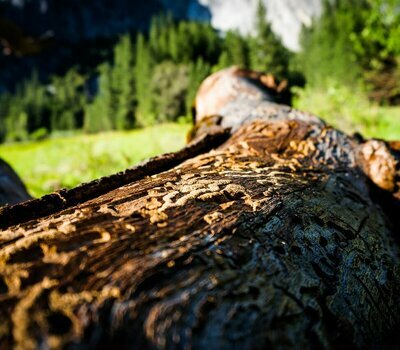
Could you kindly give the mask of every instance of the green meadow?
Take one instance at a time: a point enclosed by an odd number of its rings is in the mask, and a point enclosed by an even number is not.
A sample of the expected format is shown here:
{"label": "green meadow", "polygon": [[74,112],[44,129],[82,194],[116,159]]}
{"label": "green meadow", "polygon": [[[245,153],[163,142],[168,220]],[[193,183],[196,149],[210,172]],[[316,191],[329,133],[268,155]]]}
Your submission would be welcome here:
{"label": "green meadow", "polygon": [[313,88],[297,89],[296,94],[297,96],[294,101],[294,107],[301,110],[317,115],[331,125],[349,134],[358,133],[362,135],[366,138],[378,138],[388,140],[400,140],[400,106],[381,106],[368,100],[364,94],[357,90],[335,84],[332,84],[330,87],[322,89]]}
{"label": "green meadow", "polygon": [[21,177],[32,196],[37,197],[62,188],[71,188],[81,183],[85,182],[126,169],[150,157],[160,154],[175,151],[184,146],[186,135],[190,128],[190,124],[169,123],[132,131],[112,132],[101,133],[96,135],[78,134],[67,136],[56,135],[48,139],[42,141],[4,144],[0,145],[0,157],[9,162]]}

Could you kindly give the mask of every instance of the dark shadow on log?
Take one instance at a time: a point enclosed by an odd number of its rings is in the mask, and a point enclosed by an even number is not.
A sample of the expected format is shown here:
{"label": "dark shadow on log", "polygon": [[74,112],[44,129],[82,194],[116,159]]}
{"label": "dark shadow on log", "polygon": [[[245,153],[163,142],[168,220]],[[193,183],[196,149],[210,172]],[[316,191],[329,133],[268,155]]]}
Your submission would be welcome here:
{"label": "dark shadow on log", "polygon": [[13,169],[4,161],[0,158],[0,207],[8,204],[11,205],[27,200],[31,198],[27,191],[25,186]]}
{"label": "dark shadow on log", "polygon": [[34,349],[39,347],[57,349],[267,349],[397,348],[399,344],[400,308],[398,297],[400,292],[399,249],[395,243],[396,227],[384,211],[379,190],[395,204],[399,194],[399,156],[393,144],[350,137],[330,127],[314,116],[271,102],[259,85],[250,84],[245,75],[251,73],[231,68],[209,78],[200,90],[196,103],[206,107],[197,111],[197,122],[192,135],[195,145],[210,133],[225,136],[194,153],[183,150],[184,156],[157,157],[146,167],[130,172],[84,186],[72,193],[82,192],[80,199],[58,206],[56,199],[47,198],[51,211],[42,211],[43,199],[8,208],[0,213],[0,220],[4,229],[0,234],[0,348]]}

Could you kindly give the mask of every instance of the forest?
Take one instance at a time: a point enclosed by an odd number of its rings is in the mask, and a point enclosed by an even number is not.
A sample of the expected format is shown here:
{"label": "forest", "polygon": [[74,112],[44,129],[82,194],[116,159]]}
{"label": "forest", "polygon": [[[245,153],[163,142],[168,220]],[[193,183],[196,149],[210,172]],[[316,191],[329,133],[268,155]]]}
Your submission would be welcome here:
{"label": "forest", "polygon": [[222,68],[234,65],[271,73],[279,80],[287,79],[294,95],[294,102],[297,107],[310,109],[323,117],[329,114],[333,124],[342,123],[344,129],[382,136],[392,136],[394,132],[400,133],[398,109],[385,109],[385,107],[400,104],[400,11],[396,0],[337,0],[323,2],[323,14],[308,27],[303,28],[301,39],[302,51],[294,53],[286,49],[265,18],[265,7],[259,2],[255,34],[245,36],[235,31],[224,33],[216,32],[209,23],[190,21],[175,21],[172,15],[162,14],[154,17],[148,32],[123,34],[113,48],[112,59],[104,62],[90,70],[73,67],[64,75],[41,79],[35,71],[29,79],[18,85],[14,92],[0,94],[0,140],[4,142],[43,139],[54,133],[78,130],[88,133],[139,128],[161,123],[189,120],[194,97],[200,83],[207,75]]}

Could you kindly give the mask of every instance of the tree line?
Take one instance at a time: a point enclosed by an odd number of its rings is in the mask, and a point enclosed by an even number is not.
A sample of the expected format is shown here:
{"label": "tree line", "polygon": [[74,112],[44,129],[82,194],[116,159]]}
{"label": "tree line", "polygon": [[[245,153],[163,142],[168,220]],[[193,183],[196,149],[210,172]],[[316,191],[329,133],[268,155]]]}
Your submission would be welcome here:
{"label": "tree line", "polygon": [[297,65],[304,75],[309,85],[318,87],[326,85],[334,81],[346,86],[362,89],[371,99],[384,104],[400,104],[400,98],[400,5],[398,0],[323,0],[323,12],[321,17],[313,22],[311,27],[303,29],[301,40],[302,51],[296,57]]}
{"label": "tree line", "polygon": [[200,83],[210,73],[233,64],[260,71],[267,71],[280,78],[300,81],[304,79],[310,85],[321,86],[332,80],[348,85],[361,86],[372,97],[384,103],[398,101],[400,95],[398,62],[400,54],[400,22],[399,7],[395,0],[324,0],[322,15],[309,27],[303,29],[301,41],[302,50],[299,54],[288,51],[266,20],[265,8],[260,1],[257,13],[255,34],[244,36],[233,30],[223,34],[214,30],[210,24],[192,21],[175,21],[171,15],[161,15],[153,18],[148,32],[122,35],[114,47],[112,60],[99,65],[94,73],[82,73],[75,67],[61,77],[55,76],[43,83],[35,72],[30,79],[19,86],[13,94],[0,95],[0,141],[9,141],[40,138],[51,132],[82,129],[86,132],[130,129],[189,117],[195,94]]}

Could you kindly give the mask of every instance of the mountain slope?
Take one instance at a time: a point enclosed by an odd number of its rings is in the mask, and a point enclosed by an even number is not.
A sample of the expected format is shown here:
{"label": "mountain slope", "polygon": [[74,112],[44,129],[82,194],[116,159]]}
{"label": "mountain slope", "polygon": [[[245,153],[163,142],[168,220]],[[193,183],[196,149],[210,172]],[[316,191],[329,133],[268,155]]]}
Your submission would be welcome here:
{"label": "mountain slope", "polygon": [[[273,30],[280,36],[287,47],[295,51],[299,51],[299,36],[302,25],[310,25],[313,16],[318,16],[321,12],[321,0],[263,0],[267,10],[267,19],[271,22]],[[237,29],[243,33],[251,33],[254,27],[254,21],[258,0],[200,0],[201,3],[209,8],[212,16],[212,25],[223,31],[231,29]]]}

